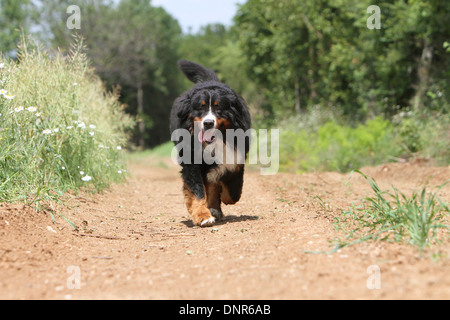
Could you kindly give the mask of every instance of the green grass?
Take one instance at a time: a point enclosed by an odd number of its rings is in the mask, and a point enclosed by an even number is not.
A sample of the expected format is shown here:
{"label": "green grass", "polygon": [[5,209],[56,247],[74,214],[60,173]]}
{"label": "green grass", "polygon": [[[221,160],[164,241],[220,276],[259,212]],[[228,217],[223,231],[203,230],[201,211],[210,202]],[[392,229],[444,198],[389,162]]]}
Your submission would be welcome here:
{"label": "green grass", "polygon": [[76,40],[70,53],[66,55],[46,52],[28,40],[23,42],[19,50],[18,61],[0,61],[0,91],[0,125],[0,202],[11,202],[18,201],[30,203],[59,198],[68,191],[76,192],[83,188],[94,191],[99,191],[107,187],[112,183],[124,180],[126,169],[123,153],[127,140],[127,129],[134,125],[134,121],[124,113],[123,107],[115,94],[106,92],[101,80],[96,76],[83,52],[82,44]]}
{"label": "green grass", "polygon": [[414,191],[411,196],[407,196],[399,190],[393,187],[392,191],[382,191],[373,178],[367,176],[359,171],[355,171],[363,176],[372,189],[373,195],[365,198],[362,204],[355,206],[343,212],[342,216],[337,217],[336,225],[339,229],[350,230],[344,239],[340,239],[337,248],[340,248],[365,241],[374,240],[391,241],[410,244],[417,248],[421,254],[425,248],[429,247],[445,238],[448,240],[448,232],[449,204],[442,201],[436,194],[445,184],[439,187],[436,192],[427,192],[425,187],[418,191]]}
{"label": "green grass", "polygon": [[130,160],[134,160],[150,157],[166,158],[170,158],[172,150],[174,147],[173,141],[169,141],[153,148],[148,150],[129,153],[130,154],[128,156]]}

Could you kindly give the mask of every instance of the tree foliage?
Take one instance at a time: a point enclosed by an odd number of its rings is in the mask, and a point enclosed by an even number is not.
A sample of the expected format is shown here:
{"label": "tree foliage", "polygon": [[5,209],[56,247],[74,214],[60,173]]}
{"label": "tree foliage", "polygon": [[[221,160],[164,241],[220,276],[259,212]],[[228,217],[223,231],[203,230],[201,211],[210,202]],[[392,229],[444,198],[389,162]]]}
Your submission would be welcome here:
{"label": "tree foliage", "polygon": [[353,118],[359,118],[380,113],[391,114],[399,108],[408,106],[423,107],[426,101],[426,91],[430,88],[444,92],[447,100],[449,96],[447,84],[450,57],[442,46],[450,33],[450,25],[445,21],[450,12],[450,3],[443,1],[386,1],[380,5],[382,29],[368,29],[366,23],[371,13],[366,13],[371,1],[337,1],[249,0],[239,11],[235,18],[235,28],[239,30],[239,43],[245,55],[250,76],[267,90],[266,96],[272,103],[272,111],[274,115],[298,112],[308,106],[319,104],[325,106],[330,105],[340,109]]}
{"label": "tree foliage", "polygon": [[30,0],[18,0],[14,1],[6,0],[0,0],[0,52],[6,56],[15,57],[17,47],[21,34],[21,29],[25,33],[29,31],[29,27],[33,19],[37,18],[35,14],[36,11],[34,5]]}

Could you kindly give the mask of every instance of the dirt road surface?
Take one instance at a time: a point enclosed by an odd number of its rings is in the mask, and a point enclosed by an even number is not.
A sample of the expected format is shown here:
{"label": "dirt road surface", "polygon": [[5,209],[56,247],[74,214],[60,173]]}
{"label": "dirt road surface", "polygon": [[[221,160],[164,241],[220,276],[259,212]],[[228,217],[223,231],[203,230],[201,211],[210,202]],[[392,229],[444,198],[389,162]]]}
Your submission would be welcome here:
{"label": "dirt road surface", "polygon": [[[371,194],[370,188],[360,176],[334,173],[314,173],[297,175],[282,173],[272,176],[261,176],[257,170],[247,170],[242,198],[236,206],[224,206],[225,220],[210,228],[193,228],[183,202],[179,169],[168,160],[147,158],[133,161],[129,169],[131,176],[127,184],[114,186],[103,194],[74,196],[66,203],[69,207],[54,207],[39,213],[22,205],[0,204],[0,299],[450,299],[450,248],[448,240],[427,250],[421,259],[415,248],[406,244],[382,242],[367,242],[344,248],[332,254],[314,254],[306,251],[327,251],[332,249],[331,241],[338,236],[333,223],[335,216],[355,202]],[[425,163],[387,164],[361,170],[376,179],[382,189],[392,185],[407,193],[425,186],[438,186],[450,178],[450,167],[432,167]],[[444,201],[450,201],[450,184],[438,193]],[[73,222],[80,230],[75,232],[61,215]],[[318,202],[316,195],[323,200],[325,207]],[[51,209],[55,218],[54,223],[50,215]]]}

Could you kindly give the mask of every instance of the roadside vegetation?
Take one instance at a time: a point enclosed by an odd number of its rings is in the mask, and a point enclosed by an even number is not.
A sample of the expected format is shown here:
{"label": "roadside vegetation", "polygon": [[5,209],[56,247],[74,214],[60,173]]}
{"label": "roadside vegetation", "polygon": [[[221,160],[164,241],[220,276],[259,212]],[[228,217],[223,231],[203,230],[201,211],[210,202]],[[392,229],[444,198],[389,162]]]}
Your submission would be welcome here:
{"label": "roadside vegetation", "polygon": [[126,174],[126,166],[122,154],[127,143],[126,130],[133,126],[133,119],[124,112],[116,94],[106,92],[102,82],[95,74],[84,52],[82,42],[75,41],[68,55],[63,55],[57,52],[49,52],[39,47],[31,40],[23,40],[19,48],[17,61],[1,60],[0,69],[0,201],[20,201],[29,203],[58,198],[66,192],[76,192],[81,189],[100,191],[114,182],[123,181]]}

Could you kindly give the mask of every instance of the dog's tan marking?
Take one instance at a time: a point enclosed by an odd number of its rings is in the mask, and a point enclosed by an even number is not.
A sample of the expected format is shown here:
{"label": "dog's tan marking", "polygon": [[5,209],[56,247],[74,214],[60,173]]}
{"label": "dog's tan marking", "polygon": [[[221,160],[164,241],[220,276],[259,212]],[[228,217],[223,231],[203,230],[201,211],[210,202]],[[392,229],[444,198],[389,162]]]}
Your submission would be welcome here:
{"label": "dog's tan marking", "polygon": [[204,227],[213,225],[215,222],[215,218],[211,214],[210,210],[208,208],[206,198],[198,199],[192,192],[185,183],[183,189],[185,200],[186,206],[189,213],[191,214],[194,224],[198,226]]}
{"label": "dog's tan marking", "polygon": [[224,118],[218,118],[217,121],[217,128],[221,130],[223,130],[223,135],[225,132],[225,130],[231,127],[231,125],[230,121]]}

